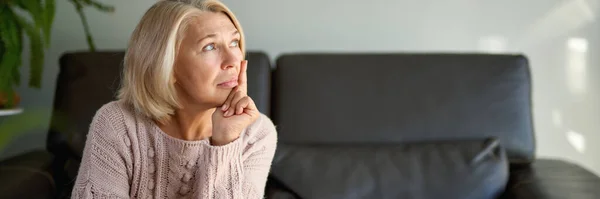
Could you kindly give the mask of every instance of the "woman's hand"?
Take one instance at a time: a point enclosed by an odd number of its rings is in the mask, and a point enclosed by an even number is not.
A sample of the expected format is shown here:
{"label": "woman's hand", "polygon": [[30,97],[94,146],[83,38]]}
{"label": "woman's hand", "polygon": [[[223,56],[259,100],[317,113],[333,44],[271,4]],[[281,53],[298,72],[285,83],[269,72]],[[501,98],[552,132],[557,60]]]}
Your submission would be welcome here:
{"label": "woman's hand", "polygon": [[238,85],[231,92],[222,107],[218,107],[213,114],[212,118],[213,120],[213,133],[210,139],[212,145],[224,145],[236,140],[239,136],[242,130],[255,121],[259,117],[260,113],[257,109],[254,102],[247,94],[247,75],[246,71],[247,67],[247,60],[243,60],[241,64],[239,77],[238,78]]}

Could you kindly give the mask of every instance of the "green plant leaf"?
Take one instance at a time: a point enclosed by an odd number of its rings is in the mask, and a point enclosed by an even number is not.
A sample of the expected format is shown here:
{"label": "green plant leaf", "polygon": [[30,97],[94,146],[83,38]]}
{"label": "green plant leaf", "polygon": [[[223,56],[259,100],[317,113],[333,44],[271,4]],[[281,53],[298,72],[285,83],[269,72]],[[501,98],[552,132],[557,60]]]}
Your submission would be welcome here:
{"label": "green plant leaf", "polygon": [[91,6],[102,12],[114,12],[115,9],[114,6],[107,5],[99,2],[95,0],[69,0],[74,6],[78,14],[79,15],[83,25],[86,38],[89,48],[90,51],[94,52],[96,49],[88,23],[84,12],[83,11],[84,6]]}
{"label": "green plant leaf", "polygon": [[0,11],[0,15],[2,18],[2,23],[0,23],[1,28],[0,31],[2,35],[2,38],[5,44],[5,48],[8,52],[9,50],[19,48],[21,45],[21,41],[19,40],[20,36],[18,31],[19,29],[18,24],[16,24],[15,19],[16,14],[12,11],[10,7],[4,6]]}
{"label": "green plant leaf", "polygon": [[44,19],[45,17],[43,13],[42,1],[40,0],[19,0],[18,3],[19,7],[30,13],[30,14],[32,18],[35,23],[35,28],[40,28],[44,27],[45,20]]}
{"label": "green plant leaf", "polygon": [[3,58],[0,62],[0,92],[3,93],[7,92],[12,88],[13,80],[13,69],[16,64],[17,66],[17,59],[21,58],[20,57],[19,54],[14,53],[9,51],[6,51],[2,56],[4,57]]}
{"label": "green plant leaf", "polygon": [[114,12],[115,9],[114,6],[104,4],[99,2],[95,0],[75,0],[79,2],[86,6],[91,6],[102,12]]}
{"label": "green plant leaf", "polygon": [[20,53],[10,52],[12,51],[6,51],[0,64],[0,94],[7,95],[5,96],[8,100],[6,106],[11,107],[13,104],[13,96],[14,92],[13,90],[14,78],[15,78],[13,73],[15,69],[17,70],[20,63],[21,58]]}
{"label": "green plant leaf", "polygon": [[33,20],[35,24],[35,29],[43,31],[44,35],[43,39],[46,47],[49,47],[50,41],[50,33],[52,24],[54,17],[54,13],[55,9],[54,0],[19,0],[18,3],[19,7],[28,12]]}
{"label": "green plant leaf", "polygon": [[55,0],[45,0],[44,19],[45,21],[43,29],[45,38],[45,43],[47,49],[50,45],[50,39],[51,41],[50,35],[55,15]]}
{"label": "green plant leaf", "polygon": [[[6,51],[6,49],[4,41],[3,42],[1,35],[0,38],[0,60],[2,60],[2,58]],[[0,17],[3,17],[1,15],[0,13]],[[1,30],[0,31],[5,31],[3,30],[5,29]],[[2,9],[1,7],[0,10]],[[0,18],[1,19],[3,18]]]}
{"label": "green plant leaf", "polygon": [[92,38],[90,29],[88,24],[87,19],[84,12],[83,11],[83,4],[77,0],[71,0],[71,1],[74,5],[76,9],[76,10],[80,17],[83,25],[86,38],[89,48],[89,49],[91,52],[95,52],[96,47]]}
{"label": "green plant leaf", "polygon": [[106,5],[94,0],[90,0],[92,6],[100,11],[105,12],[109,12],[111,13],[115,11],[115,10],[114,6]]}
{"label": "green plant leaf", "polygon": [[21,75],[19,67],[17,66],[18,67],[13,67],[13,71],[12,76],[13,81],[12,83],[16,86],[20,86],[21,79]]}
{"label": "green plant leaf", "polygon": [[18,69],[21,64],[22,40],[22,32],[20,26],[14,20],[16,16],[9,6],[2,6],[0,9],[0,16],[3,21],[0,25],[0,40],[2,41],[3,47],[2,59],[0,59],[0,92],[5,93],[11,93],[14,81],[14,70],[18,70]]}
{"label": "green plant leaf", "polygon": [[0,93],[2,93],[6,92],[11,88],[11,84],[13,83],[12,71],[14,67],[15,64],[16,66],[17,59],[19,56],[14,53],[10,51],[5,51],[0,62]]}
{"label": "green plant leaf", "polygon": [[30,76],[29,85],[30,87],[39,88],[41,87],[41,82],[43,70],[44,52],[43,39],[38,29],[37,29],[31,24],[21,17],[15,14],[15,18],[18,23],[25,31],[29,38],[30,42]]}

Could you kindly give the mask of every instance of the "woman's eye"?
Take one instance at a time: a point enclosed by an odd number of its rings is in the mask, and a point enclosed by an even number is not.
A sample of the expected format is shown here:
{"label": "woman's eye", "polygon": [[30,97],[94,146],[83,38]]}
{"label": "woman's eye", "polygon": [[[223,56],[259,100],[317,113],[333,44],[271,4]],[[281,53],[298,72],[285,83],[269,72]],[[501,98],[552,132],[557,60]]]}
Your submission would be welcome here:
{"label": "woman's eye", "polygon": [[215,49],[215,45],[214,44],[210,44],[206,46],[202,49],[205,51],[211,51]]}
{"label": "woman's eye", "polygon": [[239,40],[235,40],[231,42],[233,43],[230,44],[230,47],[238,47],[239,45]]}

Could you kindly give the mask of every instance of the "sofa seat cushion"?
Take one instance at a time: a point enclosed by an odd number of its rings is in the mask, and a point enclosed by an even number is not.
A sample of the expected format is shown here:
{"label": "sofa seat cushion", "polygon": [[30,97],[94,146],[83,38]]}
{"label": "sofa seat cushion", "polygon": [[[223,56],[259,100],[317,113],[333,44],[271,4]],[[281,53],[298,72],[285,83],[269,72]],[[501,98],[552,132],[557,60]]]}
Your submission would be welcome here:
{"label": "sofa seat cushion", "polygon": [[0,161],[0,198],[34,198],[38,199],[47,198],[53,198],[56,190],[53,177],[49,171],[53,156],[45,150],[36,150]]}
{"label": "sofa seat cushion", "polygon": [[450,141],[421,143],[362,145],[358,144],[328,145],[298,145],[280,144],[275,157],[271,175],[302,198],[344,198],[348,199],[359,198],[417,198],[478,199],[495,198],[504,191],[508,178],[508,162],[504,150],[496,139],[479,140]]}

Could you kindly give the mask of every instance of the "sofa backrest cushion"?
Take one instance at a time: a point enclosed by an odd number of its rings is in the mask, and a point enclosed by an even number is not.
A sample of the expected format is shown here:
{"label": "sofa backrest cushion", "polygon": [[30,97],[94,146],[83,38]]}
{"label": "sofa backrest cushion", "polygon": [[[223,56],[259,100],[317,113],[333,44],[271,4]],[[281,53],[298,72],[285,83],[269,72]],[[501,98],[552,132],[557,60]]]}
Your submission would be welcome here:
{"label": "sofa backrest cushion", "polygon": [[280,142],[292,144],[379,143],[401,143],[440,140],[471,139],[491,137],[497,137],[505,148],[510,161],[514,163],[528,163],[534,158],[535,144],[532,121],[530,73],[527,59],[520,55],[454,54],[323,54],[289,54],[280,56],[277,60],[273,80],[272,118],[277,126]]}

